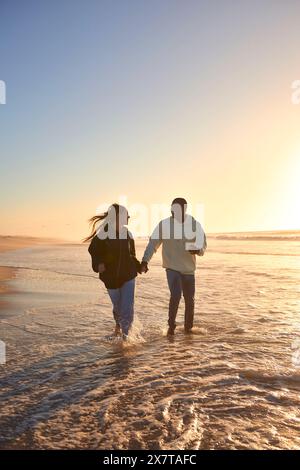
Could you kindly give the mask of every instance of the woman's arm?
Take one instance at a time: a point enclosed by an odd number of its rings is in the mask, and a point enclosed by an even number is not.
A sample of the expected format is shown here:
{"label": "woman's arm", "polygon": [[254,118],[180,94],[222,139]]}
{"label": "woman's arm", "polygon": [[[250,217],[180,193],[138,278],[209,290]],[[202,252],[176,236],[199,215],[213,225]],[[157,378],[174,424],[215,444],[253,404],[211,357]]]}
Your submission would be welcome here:
{"label": "woman's arm", "polygon": [[104,271],[105,269],[104,259],[105,249],[104,241],[99,239],[96,235],[92,240],[89,246],[88,250],[91,256],[92,260],[92,268],[94,272],[100,273]]}
{"label": "woman's arm", "polygon": [[141,274],[141,264],[136,257],[135,243],[134,239],[130,237],[129,240],[129,246],[130,254],[134,261],[136,266],[137,271]]}

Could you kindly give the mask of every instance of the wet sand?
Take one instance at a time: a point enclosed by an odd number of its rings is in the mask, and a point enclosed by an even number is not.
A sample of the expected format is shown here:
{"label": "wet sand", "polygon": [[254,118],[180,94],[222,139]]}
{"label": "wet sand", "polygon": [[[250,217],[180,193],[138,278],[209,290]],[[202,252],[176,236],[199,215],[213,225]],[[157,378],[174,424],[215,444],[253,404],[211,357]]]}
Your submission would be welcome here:
{"label": "wet sand", "polygon": [[[45,245],[1,254],[1,264],[17,269],[16,279],[7,284],[17,292],[2,297],[10,303],[7,314],[0,316],[0,337],[7,347],[6,363],[0,370],[0,449],[132,449],[170,450],[187,449],[300,449],[300,360],[299,287],[300,232],[297,240],[265,240],[241,239],[227,240],[210,238],[208,252],[198,262],[196,277],[195,324],[193,335],[185,335],[183,328],[184,305],[182,301],[177,318],[178,326],[174,337],[166,337],[169,293],[165,273],[161,266],[161,253],[154,254],[148,274],[137,278],[135,306],[135,322],[128,342],[113,341],[111,335],[114,325],[110,299],[91,267],[87,247],[81,244]],[[138,259],[143,255],[146,240],[136,244]]]}
{"label": "wet sand", "polygon": [[[48,238],[29,237],[21,236],[0,236],[0,253],[11,251],[32,246],[50,244],[54,244],[62,241],[57,240]],[[14,292],[7,283],[16,276],[17,269],[4,266],[0,266],[0,313],[3,308],[7,308],[8,302],[3,300],[1,297],[2,294],[11,294]]]}
{"label": "wet sand", "polygon": [[0,267],[0,294],[6,292],[8,288],[7,287],[3,281],[6,281],[11,279],[14,277],[15,269],[6,267]]}
{"label": "wet sand", "polygon": [[[18,237],[4,236],[0,236],[0,253],[26,247],[32,245],[34,239],[30,237]],[[0,295],[3,294],[12,293],[12,291],[7,284],[7,280],[8,281],[14,278],[16,273],[16,269],[2,266],[0,266]],[[7,302],[2,300],[0,296],[0,310],[7,306]]]}
{"label": "wet sand", "polygon": [[0,311],[8,306],[8,302],[2,299],[1,296],[3,294],[12,293],[13,291],[14,290],[10,289],[6,282],[9,280],[13,279],[15,276],[16,270],[12,268],[4,267],[0,267]]}

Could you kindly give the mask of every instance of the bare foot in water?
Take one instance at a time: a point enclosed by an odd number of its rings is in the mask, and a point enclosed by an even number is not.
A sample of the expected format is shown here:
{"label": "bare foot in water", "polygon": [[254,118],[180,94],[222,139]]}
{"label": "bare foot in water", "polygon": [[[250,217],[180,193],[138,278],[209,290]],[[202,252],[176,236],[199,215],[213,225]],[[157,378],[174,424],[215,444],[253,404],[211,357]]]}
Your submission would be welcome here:
{"label": "bare foot in water", "polygon": [[115,327],[114,336],[121,336],[121,329],[120,325],[116,325]]}

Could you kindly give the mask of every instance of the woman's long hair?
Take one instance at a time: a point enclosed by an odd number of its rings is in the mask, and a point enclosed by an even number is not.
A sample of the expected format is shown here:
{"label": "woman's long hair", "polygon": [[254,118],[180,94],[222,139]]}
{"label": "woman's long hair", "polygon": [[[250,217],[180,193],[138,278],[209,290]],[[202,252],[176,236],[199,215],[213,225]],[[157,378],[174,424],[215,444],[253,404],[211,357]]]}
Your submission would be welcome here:
{"label": "woman's long hair", "polygon": [[122,206],[116,203],[114,203],[109,207],[107,211],[102,214],[91,217],[88,221],[89,223],[91,228],[91,232],[89,236],[84,239],[83,238],[83,242],[87,242],[93,239],[94,237],[97,233],[99,228],[98,225],[99,222],[103,221],[103,225],[105,225],[105,221],[109,219],[111,215],[115,218],[115,217],[119,215],[120,211],[125,210],[127,214],[127,210]]}

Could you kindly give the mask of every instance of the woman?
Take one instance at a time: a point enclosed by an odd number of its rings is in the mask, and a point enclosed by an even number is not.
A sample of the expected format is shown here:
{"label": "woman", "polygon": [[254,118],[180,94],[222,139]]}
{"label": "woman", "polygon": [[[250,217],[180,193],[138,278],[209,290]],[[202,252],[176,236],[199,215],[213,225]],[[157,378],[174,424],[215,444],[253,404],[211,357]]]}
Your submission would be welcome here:
{"label": "woman", "polygon": [[[134,313],[134,300],[135,278],[140,270],[140,264],[136,257],[134,240],[126,225],[128,224],[129,216],[125,207],[117,204],[113,204],[109,208],[107,212],[102,215],[92,217],[89,221],[92,227],[92,234],[83,241],[91,241],[88,250],[92,258],[92,267],[94,271],[99,273],[99,278],[104,282],[113,305],[113,313],[116,324],[115,331],[116,336],[122,335],[123,339],[127,339],[129,331],[133,321]],[[96,226],[101,221],[103,222],[97,229]]]}

